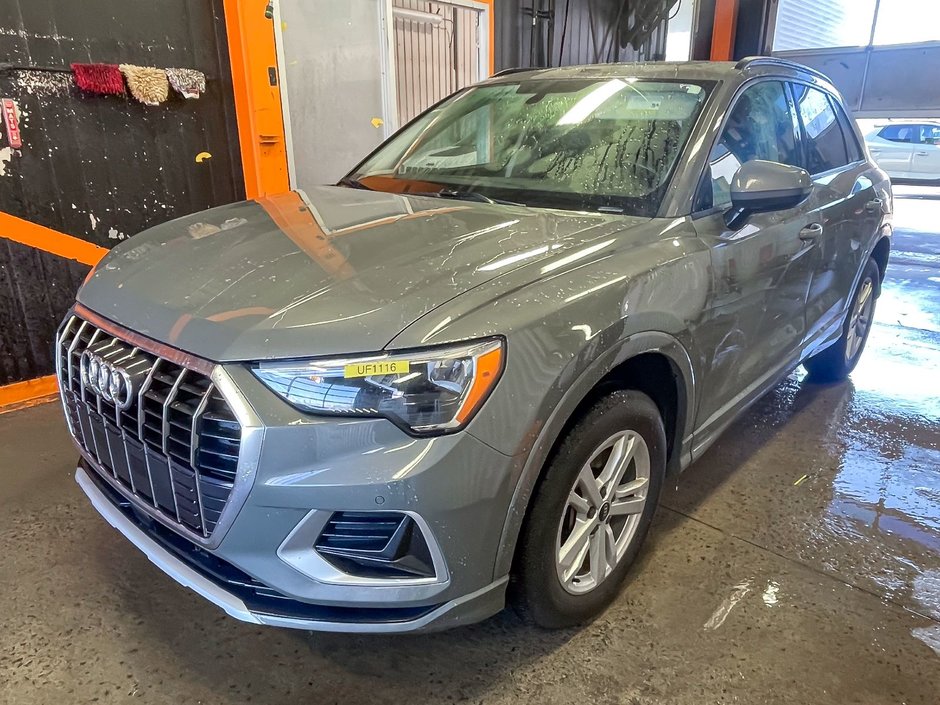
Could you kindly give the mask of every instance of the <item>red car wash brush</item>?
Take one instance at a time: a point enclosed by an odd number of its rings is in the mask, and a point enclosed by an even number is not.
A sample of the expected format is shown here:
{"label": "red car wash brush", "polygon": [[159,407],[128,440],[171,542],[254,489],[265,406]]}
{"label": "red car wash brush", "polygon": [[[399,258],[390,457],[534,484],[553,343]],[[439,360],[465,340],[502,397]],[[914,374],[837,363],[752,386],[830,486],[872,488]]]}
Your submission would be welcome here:
{"label": "red car wash brush", "polygon": [[124,95],[125,91],[124,80],[118,65],[109,64],[92,64],[72,63],[71,67],[76,83],[81,90],[92,93],[111,95]]}

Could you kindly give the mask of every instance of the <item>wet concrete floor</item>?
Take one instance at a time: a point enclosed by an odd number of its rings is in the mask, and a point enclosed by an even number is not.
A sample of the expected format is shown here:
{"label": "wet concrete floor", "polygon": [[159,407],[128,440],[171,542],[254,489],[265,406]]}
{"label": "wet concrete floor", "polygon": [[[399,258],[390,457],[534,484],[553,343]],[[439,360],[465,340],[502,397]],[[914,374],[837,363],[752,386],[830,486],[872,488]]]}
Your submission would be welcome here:
{"label": "wet concrete floor", "polygon": [[299,633],[242,625],[163,575],[96,515],[72,480],[75,457],[56,404],[0,415],[0,703],[449,703],[785,703],[940,704],[940,234],[940,189],[899,189],[897,242],[869,347],[851,382],[825,387],[808,384],[798,371],[771,392],[664,494],[653,532],[621,598],[596,623],[581,629],[550,633],[526,627],[508,612],[479,625],[441,634],[409,637],[373,637]]}

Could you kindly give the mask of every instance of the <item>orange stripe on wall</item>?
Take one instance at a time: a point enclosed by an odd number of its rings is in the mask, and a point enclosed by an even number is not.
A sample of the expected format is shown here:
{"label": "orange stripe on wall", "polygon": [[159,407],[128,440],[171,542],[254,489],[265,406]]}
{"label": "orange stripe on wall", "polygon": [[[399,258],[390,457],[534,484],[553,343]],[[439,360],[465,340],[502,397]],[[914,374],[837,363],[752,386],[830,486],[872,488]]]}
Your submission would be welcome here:
{"label": "orange stripe on wall", "polygon": [[55,374],[44,377],[20,382],[0,387],[0,412],[10,410],[14,407],[28,406],[32,402],[39,401],[58,393],[58,388]]}
{"label": "orange stripe on wall", "polygon": [[77,261],[93,267],[109,250],[86,241],[5,213],[0,213],[0,237],[26,245],[69,259]]}

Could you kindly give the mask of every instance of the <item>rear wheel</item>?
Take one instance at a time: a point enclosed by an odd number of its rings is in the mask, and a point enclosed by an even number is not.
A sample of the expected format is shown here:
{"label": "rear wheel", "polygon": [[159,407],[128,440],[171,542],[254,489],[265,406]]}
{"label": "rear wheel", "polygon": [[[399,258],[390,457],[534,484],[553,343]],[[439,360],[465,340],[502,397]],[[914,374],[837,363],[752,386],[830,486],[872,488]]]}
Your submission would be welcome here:
{"label": "rear wheel", "polygon": [[582,623],[596,617],[617,595],[626,574],[637,555],[648,530],[657,504],[665,470],[666,439],[662,420],[654,401],[638,391],[616,391],[597,402],[563,439],[534,494],[521,541],[515,581],[517,606],[524,616],[542,627],[562,627]]}
{"label": "rear wheel", "polygon": [[828,348],[804,361],[804,365],[813,381],[831,382],[845,379],[857,365],[866,344],[873,322],[876,299],[879,294],[880,282],[880,271],[874,259],[870,258],[867,263],[843,326],[843,332],[838,341]]}

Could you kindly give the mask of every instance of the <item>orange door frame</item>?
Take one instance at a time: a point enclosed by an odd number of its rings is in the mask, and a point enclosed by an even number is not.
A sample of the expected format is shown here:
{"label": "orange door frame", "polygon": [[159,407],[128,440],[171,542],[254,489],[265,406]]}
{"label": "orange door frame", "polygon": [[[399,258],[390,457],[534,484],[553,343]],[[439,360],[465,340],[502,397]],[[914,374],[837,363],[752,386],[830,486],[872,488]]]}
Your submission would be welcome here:
{"label": "orange door frame", "polygon": [[[253,198],[289,190],[288,162],[275,40],[268,0],[223,0],[245,185],[247,198]],[[488,7],[488,58],[490,73],[495,72],[495,0],[477,0]]]}

